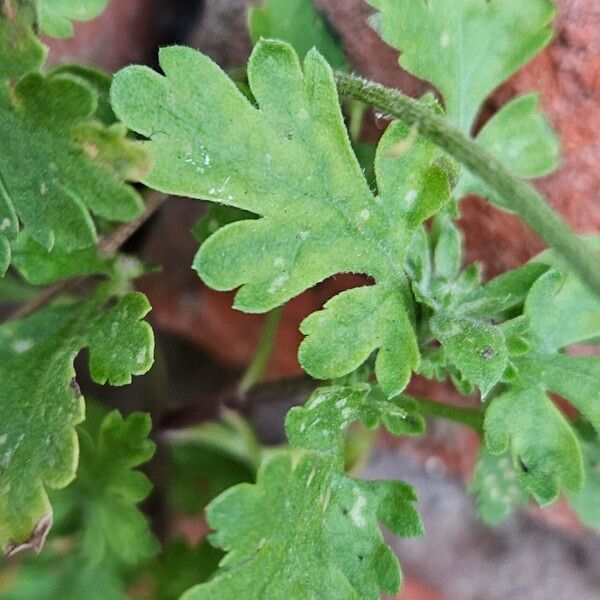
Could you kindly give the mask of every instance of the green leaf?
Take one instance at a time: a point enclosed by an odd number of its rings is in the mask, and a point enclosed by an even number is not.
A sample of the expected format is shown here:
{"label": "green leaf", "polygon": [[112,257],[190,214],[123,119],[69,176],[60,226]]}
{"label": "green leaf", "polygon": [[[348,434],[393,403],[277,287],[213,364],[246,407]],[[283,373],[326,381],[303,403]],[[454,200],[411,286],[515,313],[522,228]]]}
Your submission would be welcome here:
{"label": "green leaf", "polygon": [[83,80],[68,74],[41,75],[29,74],[19,81],[14,89],[6,87],[0,94],[0,174],[4,192],[0,204],[0,232],[9,239],[15,239],[20,220],[29,236],[48,250],[59,248],[65,252],[92,246],[96,240],[96,231],[91,214],[112,221],[128,221],[134,219],[143,209],[141,198],[130,186],[124,185],[124,179],[137,179],[147,168],[147,156],[136,143],[125,138],[126,131],[119,123],[107,128],[90,119],[97,107],[95,93]]}
{"label": "green leaf", "polygon": [[97,108],[94,117],[102,123],[106,125],[111,125],[117,121],[110,103],[110,89],[112,82],[112,78],[111,74],[96,68],[87,65],[77,64],[64,64],[56,67],[49,72],[53,75],[60,74],[67,74],[72,75],[84,81],[93,88],[97,95]]}
{"label": "green leaf", "polygon": [[[261,41],[253,52],[248,69],[250,85],[260,108],[253,106],[219,68],[206,57],[190,49],[174,47],[161,50],[160,60],[166,78],[145,67],[130,67],[116,75],[111,95],[116,113],[131,129],[150,138],[147,144],[156,161],[145,183],[160,190],[218,202],[249,211],[263,218],[236,222],[220,229],[203,244],[193,264],[205,282],[218,291],[239,288],[234,306],[247,312],[267,312],[333,274],[344,272],[368,273],[378,283],[361,291],[364,306],[372,306],[383,297],[391,299],[398,330],[388,335],[406,340],[408,350],[401,354],[410,364],[400,363],[400,353],[385,352],[379,362],[385,372],[384,385],[390,395],[403,389],[408,369],[417,365],[413,332],[407,326],[404,304],[405,278],[402,267],[407,246],[418,224],[450,200],[451,169],[431,143],[413,135],[400,123],[391,124],[379,145],[377,163],[379,196],[375,199],[353,154],[343,122],[331,69],[316,51],[308,52],[303,68],[291,48],[282,42]],[[318,357],[309,350],[317,345],[304,346],[302,359],[310,373],[319,364],[322,373],[352,370],[357,360],[387,343],[380,334],[367,336],[356,322],[354,334],[368,342],[369,347],[338,348],[338,356],[322,352]],[[342,296],[325,311],[329,340],[320,334],[323,345],[332,348],[338,328],[352,336],[351,304]],[[211,119],[204,118],[197,106],[211,106]],[[409,151],[402,154],[394,150],[411,140]]]}
{"label": "green leaf", "polygon": [[487,447],[494,454],[501,454],[510,449],[513,459],[513,465],[518,473],[518,480],[523,487],[529,491],[540,504],[545,505],[555,500],[562,488],[576,492],[581,490],[584,476],[581,450],[574,432],[560,412],[546,395],[542,387],[538,386],[522,387],[513,386],[510,390],[493,400],[486,412],[484,427]]}
{"label": "green leaf", "polygon": [[390,398],[398,394],[406,387],[413,369],[419,364],[419,351],[413,329],[402,301],[396,290],[387,290],[382,286],[358,288],[341,293],[325,304],[324,309],[309,316],[301,323],[301,332],[307,336],[300,346],[299,359],[304,369],[318,379],[331,379],[340,377],[357,369],[375,350],[379,349],[375,364],[375,370],[379,384]]}
{"label": "green leaf", "polygon": [[73,36],[73,28],[72,21],[87,21],[94,18],[103,12],[109,0],[39,0],[39,18],[41,29],[48,35],[55,38],[65,38]]}
{"label": "green leaf", "polygon": [[[95,600],[125,600],[126,574],[133,564],[146,560],[155,554],[158,545],[150,532],[146,520],[134,505],[146,497],[151,485],[144,475],[133,469],[151,458],[155,447],[147,438],[150,428],[149,415],[135,413],[124,419],[115,411],[105,416],[97,415],[92,403],[92,418],[78,432],[81,448],[81,456],[77,472],[77,479],[68,488],[53,493],[53,504],[64,507],[57,523],[58,533],[50,543],[48,549],[39,557],[27,557],[19,567],[12,583],[3,591],[0,583],[0,600],[36,600],[41,597],[50,600],[79,600],[83,598]],[[68,555],[61,554],[67,544],[69,548]]]}
{"label": "green leaf", "polygon": [[133,564],[153,556],[159,547],[150,531],[147,521],[136,505],[147,497],[152,486],[147,477],[134,468],[150,460],[154,453],[154,443],[147,439],[151,428],[150,416],[144,413],[134,413],[124,419],[116,410],[106,416],[102,423],[96,440],[83,429],[79,434],[81,453],[77,477],[69,491],[76,496],[81,506],[83,535],[81,541],[81,552],[91,564],[97,564],[108,556],[115,557],[120,563]]}
{"label": "green leaf", "polygon": [[477,514],[481,519],[490,524],[498,524],[505,520],[514,509],[526,505],[529,499],[529,495],[519,483],[517,470],[512,466],[508,456],[491,454],[483,445],[480,450],[469,490],[476,496]]}
{"label": "green leaf", "polygon": [[119,386],[131,383],[132,375],[143,374],[149,370],[153,362],[154,345],[152,328],[141,319],[152,309],[147,299],[142,293],[129,293],[118,301],[116,305],[94,320],[93,328],[89,328],[88,339],[90,372],[94,381],[101,384],[108,383]]}
{"label": "green leaf", "polygon": [[293,409],[285,422],[291,443],[298,450],[272,455],[262,463],[255,485],[241,484],[227,491],[208,506],[208,521],[216,531],[211,538],[212,543],[229,551],[220,564],[221,569],[209,582],[191,589],[182,597],[186,600],[231,599],[240,596],[260,599],[268,589],[269,598],[378,599],[380,590],[395,594],[401,582],[397,559],[384,541],[377,523],[378,518],[397,535],[420,535],[422,524],[412,505],[415,499],[413,490],[404,483],[380,481],[360,482],[344,475],[343,444],[344,431],[350,422],[362,416],[372,425],[385,415],[395,416],[399,411],[395,402],[372,403],[368,401],[369,385],[352,388],[333,387],[317,389],[304,408]]}
{"label": "green leaf", "polygon": [[544,352],[552,352],[572,344],[584,342],[600,336],[600,302],[573,274],[565,275],[553,269],[538,280],[527,299],[526,310],[531,323],[530,330],[537,347]]}
{"label": "green leaf", "polygon": [[583,286],[571,275],[566,277],[555,270],[550,270],[535,282],[525,303],[525,313],[529,321],[528,335],[532,350],[512,360],[519,371],[521,381],[528,381],[530,385],[539,385],[566,398],[584,414],[596,430],[600,432],[600,357],[569,356],[559,352],[563,347],[595,337],[600,330],[600,303],[584,290]]}
{"label": "green leaf", "polygon": [[462,300],[458,309],[462,314],[474,317],[498,317],[513,309],[522,307],[534,283],[548,270],[548,266],[537,263],[529,263],[523,266],[499,275],[484,285],[473,290]]}
{"label": "green leaf", "polygon": [[482,321],[455,318],[449,313],[439,312],[432,317],[430,324],[432,332],[442,345],[446,360],[457,368],[465,378],[475,384],[480,390],[483,399],[498,382],[499,382],[508,364],[508,354],[505,338],[499,327]]}
{"label": "green leaf", "polygon": [[193,585],[208,580],[216,570],[223,554],[205,541],[201,542],[197,547],[190,547],[185,540],[177,540],[166,547],[157,566],[152,569],[152,574],[156,582],[156,590],[152,600],[178,600],[183,593]]}
{"label": "green leaf", "polygon": [[569,503],[573,508],[583,523],[594,528],[600,528],[600,503],[598,500],[600,497],[600,440],[597,434],[592,431],[587,431],[582,427],[575,428],[582,448],[584,461],[585,475],[585,482],[583,488],[580,492],[568,492],[566,496]]}
{"label": "green leaf", "polygon": [[506,334],[516,324],[514,340],[523,339],[524,345],[517,347],[511,342],[511,361],[514,371],[506,393],[492,401],[486,414],[486,428],[489,449],[494,453],[504,452],[510,443],[513,460],[523,484],[541,504],[551,502],[562,488],[577,494],[583,485],[583,472],[581,446],[572,428],[545,393],[551,391],[563,396],[582,412],[596,430],[600,430],[600,357],[571,356],[560,352],[563,347],[595,336],[595,323],[599,316],[600,303],[587,294],[573,276],[566,277],[553,268],[539,277],[532,286],[524,304],[524,317],[505,324]]}
{"label": "green leaf", "polygon": [[[407,259],[406,268],[412,279],[412,288],[418,302],[425,306],[419,307],[422,321],[426,321],[433,339],[427,339],[427,331],[424,331],[424,356],[419,373],[431,378],[443,379],[449,375],[463,394],[472,394],[474,385],[478,387],[483,399],[502,378],[509,364],[508,357],[507,336],[502,327],[491,322],[494,313],[487,313],[486,309],[495,309],[497,305],[509,307],[524,301],[526,292],[522,287],[545,269],[539,265],[532,269],[533,274],[517,273],[481,287],[481,274],[477,265],[472,264],[461,272],[462,258],[462,247],[460,233],[446,213],[440,213],[435,220],[429,236],[421,229],[412,240]],[[429,344],[435,340],[439,341],[440,347]]]}
{"label": "green leaf", "polygon": [[286,418],[286,430],[290,444],[294,447],[314,450],[329,455],[343,465],[343,443],[345,430],[353,422],[359,420],[369,428],[377,427],[381,421],[389,431],[398,435],[405,434],[407,429],[413,429],[417,433],[423,433],[424,421],[419,416],[415,416],[415,409],[405,397],[387,399],[378,388],[365,384],[349,387],[336,386],[319,388],[311,397],[303,407],[296,407],[290,410]]}
{"label": "green leaf", "polygon": [[128,382],[132,375],[145,373],[152,364],[153,342],[150,326],[138,321],[148,310],[149,306],[143,295],[136,293],[125,296],[104,314],[101,310],[112,294],[109,286],[101,286],[88,300],[74,303],[65,303],[42,310],[27,318],[0,326],[0,378],[4,384],[0,406],[0,547],[6,552],[14,552],[24,547],[41,548],[52,521],[52,510],[45,490],[65,487],[74,477],[77,465],[78,445],[74,427],[84,419],[84,402],[74,378],[73,360],[82,348],[89,347],[92,376],[101,383],[107,380],[118,385]]}
{"label": "green leaf", "polygon": [[537,381],[547,390],[554,392],[567,399],[582,412],[596,430],[600,432],[600,357],[585,357],[556,354],[549,355],[543,354],[531,353],[521,358],[514,358],[515,365],[523,377],[527,377],[531,381]]}
{"label": "green leaf", "polygon": [[0,7],[0,85],[2,85],[2,80],[17,79],[29,72],[38,70],[44,62],[47,52],[45,47],[33,32],[32,28],[37,16],[37,12],[33,3],[16,0],[4,0]]}
{"label": "green leaf", "polygon": [[27,281],[35,285],[44,285],[57,281],[83,275],[100,274],[107,274],[111,272],[111,261],[100,258],[95,248],[86,248],[73,252],[67,252],[57,248],[50,252],[33,240],[26,233],[22,233],[12,245],[12,264]]}
{"label": "green leaf", "polygon": [[248,424],[237,413],[226,411],[221,422],[208,422],[181,430],[169,432],[166,437],[168,441],[174,468],[171,480],[171,497],[174,504],[188,514],[197,515],[214,498],[235,484],[253,480],[261,458],[260,446]]}
{"label": "green leaf", "polygon": [[376,24],[384,40],[401,52],[400,65],[415,76],[433,83],[442,94],[450,120],[464,132],[469,133],[481,105],[490,92],[528,61],[550,41],[553,32],[549,26],[555,11],[553,3],[549,0],[428,0],[368,0],[379,12]]}
{"label": "green leaf", "polygon": [[[545,117],[539,111],[539,96],[535,94],[526,94],[513,99],[489,120],[478,135],[477,140],[481,146],[497,158],[514,174],[523,178],[541,177],[555,170],[559,163],[559,139]],[[493,193],[476,177],[465,171],[455,193],[458,198],[470,194],[476,194],[487,197],[505,209],[502,199]]]}
{"label": "green leaf", "polygon": [[334,69],[347,69],[347,61],[335,35],[322,15],[315,10],[312,0],[263,0],[262,5],[251,7],[249,11],[249,28],[251,37],[254,44],[258,43],[261,38],[279,39],[289,43],[295,50],[300,58],[304,58],[308,51],[315,47]]}
{"label": "green leaf", "polygon": [[376,523],[373,499],[357,485],[345,478],[332,480],[327,467],[315,454],[304,455],[295,465],[290,454],[278,454],[260,467],[256,485],[242,484],[231,489],[209,506],[208,521],[219,532],[211,537],[214,544],[231,550],[221,564],[222,570],[209,582],[192,589],[182,596],[184,600],[231,599],[241,596],[260,599],[266,589],[273,600],[290,598],[357,599],[378,599],[380,587],[392,594],[399,588],[400,580],[396,558],[385,544]]}
{"label": "green leaf", "polygon": [[13,573],[8,572],[9,582],[5,589],[0,581],[0,600],[56,600],[82,600],[126,600],[122,578],[114,564],[106,561],[92,568],[80,557],[49,551],[30,559],[17,567]]}

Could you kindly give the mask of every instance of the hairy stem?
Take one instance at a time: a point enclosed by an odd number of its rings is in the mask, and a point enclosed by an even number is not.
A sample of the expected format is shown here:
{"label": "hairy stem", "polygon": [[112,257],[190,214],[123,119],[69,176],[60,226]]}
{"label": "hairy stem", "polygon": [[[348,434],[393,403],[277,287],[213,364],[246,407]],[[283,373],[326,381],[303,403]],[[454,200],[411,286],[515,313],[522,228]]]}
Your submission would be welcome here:
{"label": "hairy stem", "polygon": [[278,307],[268,313],[257,349],[253,359],[247,370],[239,383],[238,390],[239,395],[243,397],[255,384],[260,382],[272,353],[275,343],[282,312],[282,308]]}
{"label": "hairy stem", "polygon": [[481,410],[473,408],[460,407],[421,398],[417,398],[409,396],[416,404],[421,413],[443,418],[449,420],[465,425],[473,429],[481,436],[483,431],[483,425],[484,415]]}
{"label": "hairy stem", "polygon": [[514,176],[499,161],[484,150],[471,138],[463,134],[445,119],[417,101],[397,91],[346,73],[335,72],[335,76],[340,96],[361,101],[411,125],[416,125],[420,133],[442,148],[484,182],[503,199],[505,204],[548,244],[554,247],[584,283],[596,296],[600,297],[600,255],[577,237],[560,215],[549,206],[543,197],[533,186]]}

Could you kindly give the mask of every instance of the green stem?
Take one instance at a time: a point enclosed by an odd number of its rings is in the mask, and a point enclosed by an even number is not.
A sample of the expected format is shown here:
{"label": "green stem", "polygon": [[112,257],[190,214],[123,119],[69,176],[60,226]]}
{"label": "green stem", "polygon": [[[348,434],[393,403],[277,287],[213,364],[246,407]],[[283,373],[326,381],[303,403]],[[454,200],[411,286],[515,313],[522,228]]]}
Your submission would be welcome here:
{"label": "green stem", "polygon": [[256,383],[260,382],[272,353],[275,344],[276,336],[283,308],[279,307],[269,312],[263,328],[257,349],[253,359],[238,386],[238,393],[243,397]]}
{"label": "green stem", "polygon": [[442,148],[484,182],[503,199],[506,206],[516,213],[528,226],[559,253],[591,291],[600,297],[600,256],[573,232],[561,216],[548,205],[543,197],[533,186],[514,176],[499,161],[484,150],[471,138],[463,134],[443,117],[417,101],[397,91],[345,73],[336,72],[335,76],[340,96],[345,98],[359,100],[411,125],[417,125],[420,133]]}
{"label": "green stem", "polygon": [[417,398],[410,396],[411,400],[415,402],[417,407],[421,413],[439,417],[465,425],[473,429],[481,436],[483,431],[484,414],[480,409],[460,407],[421,398]]}

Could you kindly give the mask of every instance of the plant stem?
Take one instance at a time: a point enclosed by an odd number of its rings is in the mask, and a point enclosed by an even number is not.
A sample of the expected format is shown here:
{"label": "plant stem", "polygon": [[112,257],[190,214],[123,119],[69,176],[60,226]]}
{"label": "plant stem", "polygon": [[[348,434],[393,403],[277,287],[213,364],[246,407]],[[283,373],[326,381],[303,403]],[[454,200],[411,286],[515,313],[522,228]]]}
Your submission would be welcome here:
{"label": "plant stem", "polygon": [[275,344],[276,336],[282,313],[282,307],[278,307],[268,313],[267,318],[262,331],[260,340],[255,354],[252,361],[240,382],[238,386],[238,394],[243,398],[247,393],[256,383],[260,382],[272,353]]}
{"label": "plant stem", "polygon": [[421,398],[416,398],[410,395],[410,399],[415,402],[418,409],[423,413],[439,417],[465,425],[473,429],[481,436],[483,431],[483,425],[484,415],[481,410],[473,408],[460,407]]}
{"label": "plant stem", "polygon": [[504,200],[505,205],[513,211],[536,233],[559,253],[591,291],[600,298],[600,255],[576,235],[558,213],[549,206],[542,195],[531,185],[511,174],[500,161],[493,157],[471,138],[463,134],[445,119],[417,101],[397,91],[346,73],[336,72],[335,76],[340,96],[361,101],[407,123],[418,126],[419,132],[451,155],[472,173],[476,175]]}

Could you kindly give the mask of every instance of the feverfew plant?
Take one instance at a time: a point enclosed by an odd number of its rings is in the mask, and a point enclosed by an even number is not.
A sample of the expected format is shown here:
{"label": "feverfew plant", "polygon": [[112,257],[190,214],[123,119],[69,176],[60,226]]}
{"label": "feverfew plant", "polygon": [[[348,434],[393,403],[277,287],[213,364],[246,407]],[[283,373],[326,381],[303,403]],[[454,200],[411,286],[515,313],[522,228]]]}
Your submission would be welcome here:
{"label": "feverfew plant", "polygon": [[[599,526],[600,357],[571,354],[572,344],[597,344],[600,337],[600,278],[597,245],[576,237],[525,180],[553,172],[559,161],[559,144],[533,93],[514,98],[478,129],[475,122],[489,93],[549,43],[554,9],[550,0],[373,0],[372,26],[400,53],[400,65],[438,91],[417,100],[352,75],[336,37],[309,0],[267,0],[249,13],[254,46],[245,77],[233,80],[209,58],[190,48],[171,46],[160,51],[160,73],[142,65],[125,68],[113,77],[78,64],[43,71],[45,49],[37,37],[38,28],[58,38],[71,33],[71,20],[93,18],[107,2],[3,1],[0,25],[0,266],[33,286],[56,286],[73,278],[96,282],[87,293],[64,295],[0,326],[0,547],[9,555],[28,548],[40,551],[55,520],[54,537],[39,561],[19,566],[16,581],[0,598],[121,598],[140,577],[154,581],[147,598],[375,599],[399,591],[402,579],[399,562],[383,538],[380,523],[400,537],[423,534],[414,489],[401,481],[364,481],[348,470],[347,431],[356,421],[373,430],[381,425],[394,435],[422,435],[427,414],[454,420],[477,431],[482,443],[471,486],[481,518],[495,523],[532,499],[545,506],[563,494],[587,525]],[[206,507],[210,541],[193,550],[179,542],[160,549],[138,504],[148,496],[151,482],[136,469],[153,455],[149,418],[138,413],[125,418],[91,404],[88,421],[73,367],[74,356],[87,347],[92,379],[123,386],[153,365],[153,336],[143,319],[151,306],[130,284],[146,267],[114,252],[120,229],[111,223],[135,221],[147,207],[129,181],[140,181],[153,190],[215,203],[195,233],[201,244],[192,268],[215,290],[236,290],[235,309],[274,315],[284,303],[332,275],[350,272],[368,276],[373,282],[342,292],[302,322],[299,362],[308,375],[323,382],[303,405],[290,410],[285,421],[288,446],[263,450],[239,415],[162,435],[175,466],[166,501],[179,509]],[[462,197],[473,192],[518,215],[554,248],[525,265],[484,283],[479,265],[463,265],[461,236],[455,224]],[[479,394],[479,407],[462,408],[405,394],[412,375],[451,381],[462,395]],[[390,123],[373,153],[358,141],[357,126],[367,106],[389,115]],[[194,465],[205,464],[211,492],[198,494],[184,485]],[[277,317],[270,319],[256,363],[264,364]],[[566,417],[549,394],[560,394],[573,408]],[[260,378],[259,366],[244,381],[244,391]]]}

